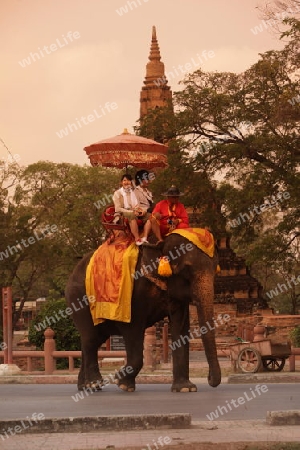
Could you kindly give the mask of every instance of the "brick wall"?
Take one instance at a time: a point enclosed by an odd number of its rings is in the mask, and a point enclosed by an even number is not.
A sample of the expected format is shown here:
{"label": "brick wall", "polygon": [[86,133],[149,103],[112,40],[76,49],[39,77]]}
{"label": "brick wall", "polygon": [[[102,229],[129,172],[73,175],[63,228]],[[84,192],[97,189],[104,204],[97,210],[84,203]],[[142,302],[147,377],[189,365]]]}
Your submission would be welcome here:
{"label": "brick wall", "polygon": [[[266,328],[266,337],[275,343],[286,342],[289,338],[289,333],[295,326],[300,325],[300,315],[273,315],[271,310],[265,310],[257,311],[255,314],[249,315],[236,314],[236,305],[232,304],[214,304],[215,313],[214,315],[215,321],[214,325],[217,343],[234,342],[237,336],[245,340],[253,341],[253,329],[256,324],[263,324]],[[190,328],[194,338],[190,342],[191,350],[203,350],[201,338],[197,337],[197,333],[193,333],[195,329],[199,329],[196,306],[190,304]],[[222,324],[218,321],[219,313],[222,317],[226,314],[231,318]]]}

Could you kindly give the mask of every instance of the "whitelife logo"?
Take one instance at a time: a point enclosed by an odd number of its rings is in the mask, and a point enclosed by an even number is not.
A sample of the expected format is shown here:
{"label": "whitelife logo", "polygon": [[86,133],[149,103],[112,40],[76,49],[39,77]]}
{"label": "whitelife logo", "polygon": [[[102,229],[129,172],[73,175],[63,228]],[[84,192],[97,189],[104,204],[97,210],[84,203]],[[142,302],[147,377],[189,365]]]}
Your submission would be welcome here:
{"label": "whitelife logo", "polygon": [[65,47],[71,43],[75,40],[79,39],[81,37],[78,31],[73,32],[69,30],[66,37],[62,34],[62,38],[57,38],[56,41],[48,46],[45,45],[42,49],[38,46],[38,52],[30,52],[29,56],[18,62],[22,68],[29,66],[33,62],[35,62],[56,51],[61,48]]}
{"label": "whitelife logo", "polygon": [[188,62],[183,65],[179,64],[177,67],[173,66],[173,70],[168,72],[162,77],[154,80],[154,84],[158,87],[167,83],[167,80],[171,80],[186,74],[187,73],[191,72],[194,68],[198,67],[206,61],[216,56],[213,50],[203,50],[201,54],[197,53],[198,60],[193,57],[189,60],[192,62]]}
{"label": "whitelife logo", "polygon": [[57,225],[53,224],[54,225],[46,225],[44,229],[40,230],[39,229],[40,234],[38,234],[36,229],[33,233],[35,235],[30,237],[26,239],[21,239],[21,243],[17,240],[15,244],[16,245],[8,246],[5,251],[0,251],[0,260],[4,260],[4,258],[7,258],[23,250],[29,246],[35,244],[36,242],[41,240],[45,238],[49,234],[53,234],[53,233],[58,231]]}
{"label": "whitelife logo", "polygon": [[88,125],[88,124],[93,122],[97,119],[101,118],[109,113],[110,113],[118,108],[118,106],[116,102],[106,102],[104,107],[100,106],[99,105],[100,110],[99,112],[95,109],[94,108],[93,113],[87,116],[83,116],[82,115],[80,119],[77,118],[75,119],[76,123],[68,123],[66,127],[56,132],[56,135],[61,139],[64,137],[69,135],[69,132],[73,133],[73,132],[79,130],[77,129],[82,128],[82,124],[84,125]]}
{"label": "whitelife logo", "polygon": [[[34,412],[31,417],[31,418],[27,416],[26,419],[20,421],[20,425],[16,425],[13,427],[8,427],[7,429],[3,429],[0,434],[0,438],[4,441],[10,437],[22,432],[23,430],[28,429],[28,428],[45,419],[45,415],[42,413],[38,413]],[[24,422],[28,422],[27,424]]]}
{"label": "whitelife logo", "polygon": [[211,421],[215,419],[218,419],[221,415],[226,414],[233,410],[232,405],[236,408],[242,405],[245,405],[245,403],[251,401],[262,394],[268,392],[268,388],[266,384],[261,385],[257,384],[254,390],[250,387],[250,392],[248,393],[244,390],[244,396],[239,397],[236,399],[232,399],[230,402],[226,400],[226,405],[220,406],[214,411],[213,411],[205,416]]}
{"label": "whitelife logo", "polygon": [[[131,9],[131,11],[137,8],[143,4],[141,1],[142,0],[131,0],[133,1],[128,0],[126,4],[117,9],[116,10],[116,11],[119,16],[123,16],[123,15],[128,13]],[[150,0],[143,0],[144,3],[146,3]]]}

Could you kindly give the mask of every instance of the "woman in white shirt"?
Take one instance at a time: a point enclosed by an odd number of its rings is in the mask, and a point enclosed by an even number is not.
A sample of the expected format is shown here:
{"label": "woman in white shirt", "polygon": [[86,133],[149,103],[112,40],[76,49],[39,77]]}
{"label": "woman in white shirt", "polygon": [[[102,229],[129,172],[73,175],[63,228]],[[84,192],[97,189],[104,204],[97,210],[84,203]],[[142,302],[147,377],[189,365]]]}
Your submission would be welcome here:
{"label": "woman in white shirt", "polygon": [[[128,219],[131,232],[135,239],[135,241],[138,246],[143,244],[143,242],[147,242],[147,238],[150,230],[151,230],[151,224],[149,220],[149,213],[147,213],[147,208],[142,207],[139,203],[132,184],[132,176],[129,174],[124,174],[121,179],[121,188],[116,191],[113,195],[113,200],[116,214],[121,213],[124,217]],[[140,239],[137,219],[141,220],[144,225],[145,236]],[[148,234],[145,232],[148,231]]]}

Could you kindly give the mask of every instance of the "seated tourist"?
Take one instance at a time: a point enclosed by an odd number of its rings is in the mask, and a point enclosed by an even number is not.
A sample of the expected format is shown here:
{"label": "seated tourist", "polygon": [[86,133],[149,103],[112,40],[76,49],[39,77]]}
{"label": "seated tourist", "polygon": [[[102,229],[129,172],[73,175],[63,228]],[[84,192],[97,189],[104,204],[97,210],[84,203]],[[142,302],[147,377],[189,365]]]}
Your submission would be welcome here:
{"label": "seated tourist", "polygon": [[149,173],[147,170],[143,169],[138,171],[135,175],[135,187],[136,185],[135,191],[138,201],[141,206],[146,208],[147,212],[152,212],[153,206],[153,197],[152,193],[149,189],[149,185],[151,181],[149,177]]}
{"label": "seated tourist", "polygon": [[[120,213],[126,218],[128,219],[129,225],[131,232],[134,237],[135,241],[138,246],[143,244],[144,242],[148,242],[148,237],[151,230],[152,226],[150,219],[151,215],[147,212],[147,208],[140,205],[136,196],[135,191],[132,184],[132,178],[130,174],[124,174],[121,179],[121,188],[115,191],[113,195],[113,200],[116,214]],[[137,219],[139,219],[144,225],[144,237],[140,238]]]}
{"label": "seated tourist", "polygon": [[[135,176],[135,193],[139,204],[142,208],[146,208],[147,212],[150,213],[152,212],[154,206],[152,193],[149,189],[149,185],[152,180],[147,170],[144,169],[137,172]],[[151,215],[149,215],[149,219],[151,223],[151,228],[157,239],[158,243],[162,241],[162,235],[161,237],[160,227],[156,219]],[[148,240],[148,229],[144,231]]]}
{"label": "seated tourist", "polygon": [[167,192],[162,194],[168,198],[157,203],[153,210],[153,216],[158,220],[160,227],[161,234],[163,237],[170,232],[175,229],[181,229],[189,227],[189,221],[188,217],[187,212],[183,204],[179,202],[179,198],[182,194],[177,187],[173,185],[169,188]]}

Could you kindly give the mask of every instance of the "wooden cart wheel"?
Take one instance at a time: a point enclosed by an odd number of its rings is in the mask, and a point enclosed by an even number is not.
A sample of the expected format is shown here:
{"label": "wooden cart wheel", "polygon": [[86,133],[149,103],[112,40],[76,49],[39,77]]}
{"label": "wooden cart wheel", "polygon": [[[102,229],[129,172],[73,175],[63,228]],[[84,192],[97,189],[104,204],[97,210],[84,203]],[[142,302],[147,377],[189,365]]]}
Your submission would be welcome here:
{"label": "wooden cart wheel", "polygon": [[240,369],[245,373],[254,373],[258,371],[260,369],[262,361],[260,353],[254,348],[249,347],[245,347],[245,348],[241,350],[238,356],[237,364]]}
{"label": "wooden cart wheel", "polygon": [[265,358],[262,360],[263,366],[267,371],[280,371],[284,368],[285,364],[285,358],[267,357],[269,358]]}

